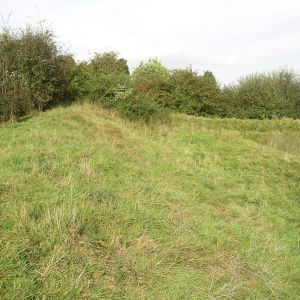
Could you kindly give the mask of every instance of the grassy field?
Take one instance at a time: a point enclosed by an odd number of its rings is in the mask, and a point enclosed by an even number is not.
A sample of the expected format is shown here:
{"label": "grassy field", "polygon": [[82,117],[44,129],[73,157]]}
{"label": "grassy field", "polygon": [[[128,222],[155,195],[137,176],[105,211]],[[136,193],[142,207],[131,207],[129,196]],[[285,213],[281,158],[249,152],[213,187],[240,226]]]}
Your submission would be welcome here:
{"label": "grassy field", "polygon": [[300,121],[286,120],[258,121],[248,120],[196,118],[183,115],[173,115],[171,123],[147,127],[129,122],[89,104],[76,104],[69,107],[53,109],[18,123],[2,125],[0,135],[0,299],[300,299]]}

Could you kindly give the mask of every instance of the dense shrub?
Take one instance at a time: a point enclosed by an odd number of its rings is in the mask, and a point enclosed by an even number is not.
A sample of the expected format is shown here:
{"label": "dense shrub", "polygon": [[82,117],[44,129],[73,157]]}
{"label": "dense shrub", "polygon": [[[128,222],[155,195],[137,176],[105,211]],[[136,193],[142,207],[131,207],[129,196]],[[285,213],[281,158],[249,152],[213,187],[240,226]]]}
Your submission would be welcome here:
{"label": "dense shrub", "polygon": [[113,107],[119,90],[130,90],[132,85],[126,60],[119,58],[117,54],[113,52],[96,53],[90,62],[83,62],[78,64],[75,77],[72,85],[76,86],[79,95],[87,97],[91,100],[99,103],[104,107],[109,108]]}
{"label": "dense shrub", "polygon": [[221,90],[213,74],[207,71],[200,75],[190,67],[185,69],[177,69],[170,71],[157,59],[150,59],[145,63],[141,62],[131,75],[126,60],[120,57],[114,52],[96,53],[91,60],[76,63],[71,55],[63,53],[55,41],[52,32],[41,26],[36,28],[28,27],[23,30],[12,31],[4,29],[0,35],[0,121],[11,119],[27,114],[34,110],[42,110],[54,104],[79,98],[87,98],[92,101],[99,103],[102,107],[116,110],[131,120],[140,119],[146,122],[156,119],[166,118],[168,110],[194,115],[246,118],[278,118],[283,117],[300,118],[300,79],[293,71],[283,70],[269,74],[253,74],[239,80],[237,84],[224,86]]}
{"label": "dense shrub", "polygon": [[274,72],[270,74],[253,74],[241,79],[237,85],[228,86],[223,89],[220,107],[222,107],[222,116],[244,118],[259,118],[259,119],[279,117],[286,117],[299,118],[300,114],[299,106],[300,100],[300,82],[294,72],[287,70],[281,70],[283,71]]}
{"label": "dense shrub", "polygon": [[278,83],[278,89],[281,96],[284,100],[283,108],[284,112],[281,116],[286,116],[294,118],[300,118],[300,77],[292,70],[281,70],[281,71],[273,73],[273,75]]}
{"label": "dense shrub", "polygon": [[78,91],[72,83],[76,74],[77,65],[72,55],[68,54],[60,54],[57,58],[57,64],[58,62],[60,72],[56,75],[54,83],[55,88],[52,103],[50,102],[49,104],[55,103],[53,104],[61,103],[67,101],[67,102],[75,100],[78,95]]}
{"label": "dense shrub", "polygon": [[[156,120],[160,120],[165,117],[167,113],[156,100],[160,96],[154,91],[159,91],[160,87],[159,80],[151,73],[160,73],[164,78],[166,69],[162,70],[155,70],[151,69],[149,64],[145,64],[145,69],[141,67],[134,72],[133,79],[130,76],[126,60],[118,57],[117,53],[111,52],[104,53],[96,53],[92,59],[88,62],[78,64],[76,75],[74,78],[73,83],[77,88],[81,96],[87,97],[94,102],[99,103],[102,107],[112,109],[117,111],[123,116],[131,120],[140,120],[147,123]],[[137,86],[143,82],[149,84],[148,79],[152,78],[151,82],[153,89],[151,92],[143,90],[138,90]],[[156,98],[152,97],[156,94]],[[151,60],[153,64],[155,62]]]}
{"label": "dense shrub", "polygon": [[137,95],[134,97],[130,97],[118,102],[118,104],[116,107],[120,114],[124,116],[130,120],[135,120],[146,122],[144,123],[157,122],[157,121],[164,122],[169,121],[169,112],[167,109],[163,108],[152,99],[148,96],[144,95]]}
{"label": "dense shrub", "polygon": [[142,96],[145,96],[155,102],[162,107],[169,107],[171,104],[171,94],[170,77],[170,73],[168,69],[162,65],[160,61],[156,59],[149,59],[147,63],[141,62],[139,66],[135,69],[132,75],[135,93]]}
{"label": "dense shrub", "polygon": [[171,108],[177,111],[193,115],[216,115],[218,112],[218,107],[220,95],[220,90],[216,81],[212,73],[210,72],[205,72],[203,76],[198,75],[198,73],[194,71],[190,68],[184,69],[177,69],[172,71],[171,79],[172,95],[172,101]]}
{"label": "dense shrub", "polygon": [[238,100],[238,87],[239,86],[230,84],[225,86],[224,86],[221,91],[219,106],[219,116],[222,117],[237,117],[237,119],[240,112],[241,114],[240,108],[240,104]]}
{"label": "dense shrub", "polygon": [[164,66],[162,64],[158,59],[154,58],[150,58],[147,62],[148,63],[140,62],[139,66],[135,69],[132,75],[132,76],[135,81],[142,80],[146,79],[148,75],[152,75],[155,74],[162,77],[168,77],[169,75],[169,70]]}
{"label": "dense shrub", "polygon": [[17,61],[18,53],[17,49],[20,48],[20,41],[7,31],[6,31],[0,35],[0,85],[1,83],[0,92],[0,120],[2,121],[6,119],[15,117],[16,115],[25,114],[33,108],[33,103],[29,103],[28,100],[30,96],[27,81],[24,75],[23,76],[16,72],[18,68],[18,63]]}
{"label": "dense shrub", "polygon": [[119,58],[117,53],[110,51],[112,52],[96,53],[92,59],[90,64],[92,68],[94,73],[99,74],[106,74],[104,75],[113,74],[125,74],[129,75],[129,70],[126,59],[120,58]]}
{"label": "dense shrub", "polygon": [[77,97],[79,98],[83,98],[89,95],[88,83],[90,76],[89,67],[88,69],[88,65],[87,61],[77,62],[74,72],[72,80],[70,84],[72,88],[75,92]]}
{"label": "dense shrub", "polygon": [[[72,83],[78,91],[78,95],[89,98],[93,102],[99,103],[102,107],[112,109],[117,111],[123,116],[131,120],[139,120],[148,123],[155,120],[160,120],[167,115],[166,111],[148,95],[138,92],[134,88],[135,81],[131,79],[126,60],[122,58],[119,58],[117,54],[113,52],[106,52],[104,53],[96,53],[92,59],[88,62],[81,62],[77,67],[76,74]],[[153,87],[157,88],[157,85],[153,83]],[[142,74],[139,78],[143,78]]]}
{"label": "dense shrub", "polygon": [[24,115],[35,109],[42,110],[48,105],[62,97],[66,97],[72,75],[71,75],[73,67],[70,56],[62,55],[57,46],[54,40],[52,32],[42,27],[34,28],[28,27],[24,30],[18,30],[16,33],[9,30],[4,30],[0,35],[0,119],[4,120]]}

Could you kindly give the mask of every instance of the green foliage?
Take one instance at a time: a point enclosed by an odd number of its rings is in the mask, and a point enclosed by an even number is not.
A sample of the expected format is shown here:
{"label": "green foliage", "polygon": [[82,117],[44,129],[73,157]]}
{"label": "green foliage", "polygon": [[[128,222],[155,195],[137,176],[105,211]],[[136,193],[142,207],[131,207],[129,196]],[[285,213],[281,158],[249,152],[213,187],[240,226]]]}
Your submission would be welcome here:
{"label": "green foliage", "polygon": [[[300,80],[298,75],[290,70],[283,70],[267,74],[253,74],[239,80],[238,84],[225,86],[221,89],[213,74],[207,71],[200,75],[190,67],[185,69],[177,69],[170,71],[157,59],[149,59],[146,63],[142,62],[130,75],[127,61],[114,52],[96,53],[90,61],[75,62],[72,55],[63,53],[56,43],[52,32],[42,26],[36,28],[28,27],[15,31],[4,29],[0,35],[0,121],[16,118],[30,113],[35,110],[44,110],[52,105],[79,98],[87,98],[93,102],[99,103],[102,107],[121,111],[131,119],[135,117],[149,121],[155,115],[160,116],[165,115],[166,109],[197,116],[216,116],[227,117],[268,119],[285,117],[300,118]],[[162,114],[157,114],[160,109]]]}
{"label": "green foliage", "polygon": [[241,119],[243,117],[241,114],[240,104],[237,99],[239,99],[237,97],[238,91],[237,93],[238,87],[235,85],[230,84],[232,85],[227,85],[222,88],[221,93],[219,107],[220,112],[219,115],[221,117],[234,117],[239,118],[239,114]]}
{"label": "green foliage", "polygon": [[105,52],[103,53],[95,53],[95,54],[90,63],[92,70],[95,74],[102,74],[106,75],[111,74],[125,74],[129,75],[129,70],[126,59],[120,58],[119,58],[117,53],[113,52]]}
{"label": "green foliage", "polygon": [[196,115],[216,115],[218,111],[218,104],[219,100],[220,92],[218,85],[212,73],[207,71],[203,76],[198,75],[198,73],[190,68],[180,69],[173,70],[171,77],[172,95],[172,103],[171,107],[176,111],[182,112],[187,114]]}
{"label": "green foliage", "polygon": [[126,60],[119,58],[117,54],[113,52],[106,53],[96,53],[90,62],[81,62],[77,67],[76,74],[73,81],[73,85],[77,88],[79,96],[89,97],[91,101],[100,103],[103,107],[110,108],[117,98],[120,90],[130,91],[131,85],[130,77]]}
{"label": "green foliage", "polygon": [[70,95],[69,84],[72,79],[72,73],[75,66],[70,55],[62,55],[59,50],[54,40],[52,32],[40,26],[36,28],[28,27],[14,32],[9,30],[3,30],[0,36],[0,119],[4,120],[9,118],[13,118],[24,115],[35,109],[40,110],[64,97]]}
{"label": "green foliage", "polygon": [[300,82],[298,77],[293,71],[287,70],[283,70],[269,74],[253,74],[241,79],[237,85],[225,87],[223,91],[222,99],[223,115],[228,116],[233,116],[243,118],[256,118],[260,119],[267,118],[290,117],[295,118],[299,118],[300,114],[299,104],[300,102]]}
{"label": "green foliage", "polygon": [[132,75],[134,86],[135,91],[137,94],[144,95],[150,98],[155,102],[162,107],[170,107],[171,97],[170,74],[167,68],[163,66],[159,60],[155,59],[149,59],[147,63],[141,62],[139,66],[135,69]]}
{"label": "green foliage", "polygon": [[72,87],[75,92],[76,90],[76,94],[78,98],[86,97],[89,94],[88,83],[90,76],[89,67],[88,69],[88,64],[85,60],[81,62],[77,63],[74,71],[74,75],[70,84]]}
{"label": "green foliage", "polygon": [[135,69],[132,75],[133,79],[136,81],[140,79],[142,80],[149,76],[151,77],[154,73],[158,76],[165,77],[166,79],[169,75],[169,70],[164,66],[162,64],[157,58],[150,58],[147,63],[141,62],[140,62],[139,66]]}
{"label": "green foliage", "polygon": [[52,102],[57,104],[66,101],[74,100],[78,95],[78,91],[76,87],[72,83],[76,74],[77,65],[72,55],[68,54],[60,54],[57,58],[57,62],[59,66],[60,71],[57,75],[54,82],[55,90]]}
{"label": "green foliage", "polygon": [[299,75],[292,70],[285,70],[285,69],[278,72],[272,73],[278,85],[278,92],[284,100],[283,106],[284,112],[283,116],[286,116],[300,119],[300,79]]}
{"label": "green foliage", "polygon": [[[123,116],[131,120],[138,120],[147,123],[151,122],[155,120],[160,120],[168,114],[151,96],[158,95],[158,93],[152,93],[150,97],[147,93],[138,93],[134,87],[135,81],[131,80],[128,69],[127,62],[123,58],[119,58],[117,54],[113,52],[96,54],[89,63],[82,63],[78,64],[75,77],[72,84],[77,88],[79,96],[88,98],[93,102],[98,103],[104,108],[112,109],[117,111]],[[153,75],[148,68],[150,66],[146,66],[148,77]],[[153,86],[156,90],[159,90],[158,84],[154,83]],[[138,78],[144,78],[142,75]],[[157,79],[154,77],[153,82]]]}
{"label": "green foliage", "polygon": [[169,115],[168,111],[157,104],[153,99],[148,96],[144,95],[137,95],[134,97],[128,97],[117,102],[117,106],[116,107],[122,116],[124,116],[130,120],[136,120],[141,121],[146,123],[155,122],[167,122],[169,119]]}
{"label": "green foliage", "polygon": [[92,101],[99,102],[106,108],[108,102],[116,98],[116,94],[119,87],[123,87],[125,89],[131,89],[131,84],[129,75],[125,74],[118,74],[112,73],[114,74],[92,74],[88,80],[87,85],[89,92],[88,96],[90,97]]}
{"label": "green foliage", "polygon": [[27,79],[24,74],[20,74],[18,71],[20,62],[19,60],[21,44],[19,39],[18,39],[6,29],[0,36],[0,86],[1,84],[0,93],[0,121],[20,115],[28,113],[33,108],[34,104],[28,101],[30,97],[30,93]]}

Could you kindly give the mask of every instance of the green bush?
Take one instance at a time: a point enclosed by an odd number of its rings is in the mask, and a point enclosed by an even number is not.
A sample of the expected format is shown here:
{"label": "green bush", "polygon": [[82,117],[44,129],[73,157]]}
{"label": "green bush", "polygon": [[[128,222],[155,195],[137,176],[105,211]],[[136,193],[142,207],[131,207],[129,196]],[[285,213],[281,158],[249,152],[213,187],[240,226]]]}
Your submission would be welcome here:
{"label": "green bush", "polygon": [[285,70],[280,71],[267,74],[253,74],[239,80],[238,84],[236,85],[225,87],[222,92],[221,102],[222,112],[222,116],[244,118],[256,118],[260,119],[269,118],[278,118],[285,117],[300,118],[300,82],[298,77],[293,71]]}
{"label": "green bush", "polygon": [[158,59],[154,58],[150,58],[147,62],[148,63],[140,62],[139,66],[135,69],[132,75],[132,76],[135,81],[144,80],[148,75],[152,75],[155,74],[159,76],[167,78],[169,76],[169,72],[167,68],[164,66],[162,64]]}
{"label": "green bush", "polygon": [[292,70],[281,70],[281,71],[273,73],[273,75],[278,83],[278,89],[281,95],[284,100],[283,108],[284,112],[283,116],[287,116],[293,118],[300,118],[300,77]]}
{"label": "green bush", "polygon": [[77,98],[85,98],[98,103],[103,107],[120,111],[124,115],[131,119],[142,119],[147,122],[156,118],[161,119],[166,114],[166,109],[193,115],[264,119],[285,117],[300,118],[300,79],[296,73],[290,70],[283,70],[267,74],[253,74],[240,79],[237,84],[225,86],[221,89],[212,73],[208,71],[201,75],[189,68],[169,71],[158,59],[150,59],[145,63],[141,62],[130,77],[127,61],[114,52],[96,53],[90,61],[76,63],[71,55],[63,53],[56,43],[52,32],[40,26],[36,28],[29,27],[15,31],[4,29],[0,34],[0,121],[16,118],[27,114],[34,110],[42,110],[52,105]]}
{"label": "green bush", "polygon": [[130,120],[135,121],[141,121],[145,123],[158,122],[165,122],[169,121],[169,113],[167,109],[163,108],[156,103],[153,99],[147,96],[143,95],[138,95],[134,97],[130,97],[118,102],[116,107],[120,114]]}
{"label": "green bush", "polygon": [[120,58],[119,58],[117,53],[110,51],[112,52],[96,53],[95,54],[91,61],[90,65],[92,69],[95,74],[102,74],[106,75],[111,74],[125,74],[129,75],[129,70],[126,59]]}
{"label": "green bush", "polygon": [[76,88],[80,97],[88,97],[91,101],[100,103],[104,108],[111,108],[115,105],[116,97],[119,89],[130,89],[132,85],[126,60],[119,58],[117,54],[113,52],[108,52],[106,53],[96,53],[90,62],[81,62],[77,67],[76,74],[72,83]]}
{"label": "green bush", "polygon": [[[145,68],[147,70],[144,74],[145,69],[138,68],[134,74],[133,81],[130,77],[126,60],[119,58],[117,54],[112,51],[107,53],[97,54],[87,63],[82,63],[78,64],[75,77],[72,84],[77,88],[78,94],[82,97],[87,97],[92,101],[98,103],[104,108],[116,110],[123,116],[131,120],[149,123],[154,121],[166,119],[168,114],[151,96],[155,95],[157,100],[159,96],[161,81],[157,79],[156,74],[151,74],[152,70],[147,64]],[[143,82],[148,82],[148,78],[152,78],[151,83],[153,88],[150,93],[137,92],[135,88],[136,81]]]}
{"label": "green bush", "polygon": [[59,100],[58,97],[65,97],[68,93],[69,84],[72,78],[71,57],[61,53],[54,40],[52,32],[40,26],[36,28],[29,27],[17,31],[5,30],[0,34],[0,120],[6,120],[10,118],[15,118],[27,114],[33,110],[41,110],[52,103]]}
{"label": "green bush", "polygon": [[78,95],[78,91],[72,83],[76,74],[77,65],[72,55],[68,54],[62,54],[57,57],[57,61],[59,65],[60,72],[56,76],[54,84],[55,88],[52,103],[56,104],[59,103],[72,101],[76,99]]}
{"label": "green bush", "polygon": [[81,62],[77,63],[74,71],[74,75],[70,84],[72,88],[75,92],[78,98],[83,98],[88,96],[89,95],[89,91],[88,84],[90,78],[90,74],[88,64],[85,60]]}
{"label": "green bush", "polygon": [[222,117],[227,117],[229,118],[234,117],[239,118],[243,118],[245,117],[242,113],[240,108],[240,104],[238,100],[238,87],[235,85],[227,85],[222,88],[220,97],[219,112],[219,116]]}
{"label": "green bush", "polygon": [[172,100],[171,107],[173,110],[188,114],[195,115],[216,115],[218,112],[218,108],[220,96],[220,90],[216,81],[212,73],[210,72],[205,72],[203,76],[198,75],[198,73],[194,71],[190,68],[184,69],[177,69],[172,71],[171,80]]}
{"label": "green bush", "polygon": [[141,62],[139,66],[135,69],[132,75],[134,90],[136,94],[146,97],[157,103],[160,107],[169,107],[171,103],[171,94],[170,77],[170,73],[167,68],[163,66],[159,60],[155,59],[149,59],[147,63]]}

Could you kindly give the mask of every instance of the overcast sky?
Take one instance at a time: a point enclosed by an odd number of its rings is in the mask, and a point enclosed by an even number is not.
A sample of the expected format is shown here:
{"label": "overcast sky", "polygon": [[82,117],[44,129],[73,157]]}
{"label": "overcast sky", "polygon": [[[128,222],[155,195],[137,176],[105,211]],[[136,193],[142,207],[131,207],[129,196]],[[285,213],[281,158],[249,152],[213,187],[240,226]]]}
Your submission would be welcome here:
{"label": "overcast sky", "polygon": [[300,72],[300,0],[164,0],[31,0],[0,0],[0,12],[3,18],[2,23],[7,21],[10,14],[8,23],[12,28],[28,23],[34,24],[39,20],[46,20],[48,25],[54,30],[59,41],[79,59],[88,59],[93,52],[114,50],[127,60],[131,69],[137,66],[140,60],[146,60],[150,57],[157,57],[167,66],[171,68],[191,65],[200,72],[207,70],[213,71],[219,81],[226,83],[233,81],[242,76],[251,72],[276,70],[281,67],[288,67]]}

